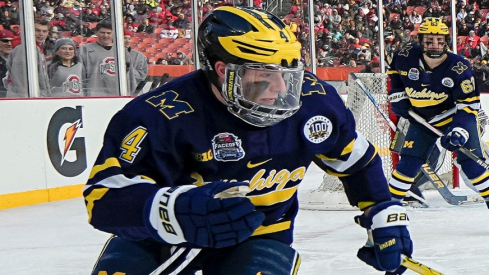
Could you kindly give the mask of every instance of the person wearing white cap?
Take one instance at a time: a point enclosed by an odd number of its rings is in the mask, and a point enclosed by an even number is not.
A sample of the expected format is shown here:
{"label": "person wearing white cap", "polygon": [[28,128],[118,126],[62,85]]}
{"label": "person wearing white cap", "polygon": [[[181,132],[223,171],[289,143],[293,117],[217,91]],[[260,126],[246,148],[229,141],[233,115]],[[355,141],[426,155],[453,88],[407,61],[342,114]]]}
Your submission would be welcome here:
{"label": "person wearing white cap", "polygon": [[468,37],[467,35],[465,39],[465,44],[469,45],[473,49],[478,45],[480,45],[480,37],[476,35],[474,30],[471,30],[470,29]]}
{"label": "person wearing white cap", "polygon": [[54,56],[51,63],[48,67],[48,75],[50,80],[51,96],[56,97],[75,97],[84,96],[82,85],[82,64],[80,63],[76,54],[76,44],[71,38],[61,38],[56,41],[54,49]]}

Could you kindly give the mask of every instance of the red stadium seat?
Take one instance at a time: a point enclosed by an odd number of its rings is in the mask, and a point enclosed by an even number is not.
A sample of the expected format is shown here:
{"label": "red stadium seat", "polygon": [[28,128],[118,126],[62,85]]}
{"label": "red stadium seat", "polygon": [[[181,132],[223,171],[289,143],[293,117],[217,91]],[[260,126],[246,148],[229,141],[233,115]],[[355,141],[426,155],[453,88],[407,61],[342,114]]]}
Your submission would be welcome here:
{"label": "red stadium seat", "polygon": [[427,8],[423,6],[418,6],[416,7],[415,8],[416,12],[421,15],[423,15]]}
{"label": "red stadium seat", "polygon": [[64,38],[70,38],[72,36],[72,32],[70,31],[62,31],[61,33],[61,37]]}

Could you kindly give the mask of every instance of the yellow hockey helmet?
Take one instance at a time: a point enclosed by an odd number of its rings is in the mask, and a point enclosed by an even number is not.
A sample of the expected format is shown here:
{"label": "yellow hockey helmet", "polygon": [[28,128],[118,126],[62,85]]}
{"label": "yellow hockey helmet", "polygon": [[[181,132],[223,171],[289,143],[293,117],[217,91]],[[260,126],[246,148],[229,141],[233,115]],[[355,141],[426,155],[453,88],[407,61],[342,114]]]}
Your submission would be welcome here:
{"label": "yellow hockey helmet", "polygon": [[421,24],[418,29],[418,35],[421,34],[432,34],[449,35],[449,29],[446,24],[442,22],[442,18],[428,17],[424,19],[425,20]]}

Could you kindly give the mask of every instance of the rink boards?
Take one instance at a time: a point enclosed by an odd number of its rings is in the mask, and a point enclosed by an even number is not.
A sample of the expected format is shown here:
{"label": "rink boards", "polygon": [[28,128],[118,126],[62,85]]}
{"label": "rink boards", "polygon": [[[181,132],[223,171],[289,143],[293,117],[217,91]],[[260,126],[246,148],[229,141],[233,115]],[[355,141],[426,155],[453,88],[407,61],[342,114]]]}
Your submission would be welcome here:
{"label": "rink boards", "polygon": [[[130,97],[120,97],[116,98],[89,98],[0,100],[0,124],[2,128],[0,139],[2,155],[0,159],[0,209],[9,208],[65,199],[80,197],[82,188],[89,175],[91,167],[102,145],[102,138],[106,127],[111,117],[128,102],[133,98]],[[489,113],[489,94],[483,94],[481,98],[482,108]],[[483,141],[489,142],[489,134],[485,133]]]}

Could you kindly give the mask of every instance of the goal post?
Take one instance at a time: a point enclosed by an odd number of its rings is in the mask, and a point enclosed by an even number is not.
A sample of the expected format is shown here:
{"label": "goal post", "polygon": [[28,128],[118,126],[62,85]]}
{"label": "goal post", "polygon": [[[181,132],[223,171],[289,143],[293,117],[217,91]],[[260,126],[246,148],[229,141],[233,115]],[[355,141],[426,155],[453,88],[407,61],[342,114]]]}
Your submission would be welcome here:
{"label": "goal post", "polygon": [[[356,124],[356,130],[364,136],[368,141],[377,146],[379,154],[382,160],[383,171],[386,178],[390,179],[393,170],[397,161],[397,155],[391,152],[389,148],[391,143],[393,132],[386,121],[360,87],[355,82],[349,75],[347,85],[346,107],[353,113]],[[356,208],[350,206],[344,193],[343,185],[338,178],[325,173],[322,182],[318,188],[302,195],[300,201],[301,209],[328,210],[352,210]],[[389,114],[389,104],[387,100],[388,82],[388,77],[386,73],[357,73],[356,76],[364,85],[385,113]],[[447,153],[444,160],[439,161],[440,164],[437,172],[447,184],[453,184],[454,178],[452,159],[452,155]]]}

